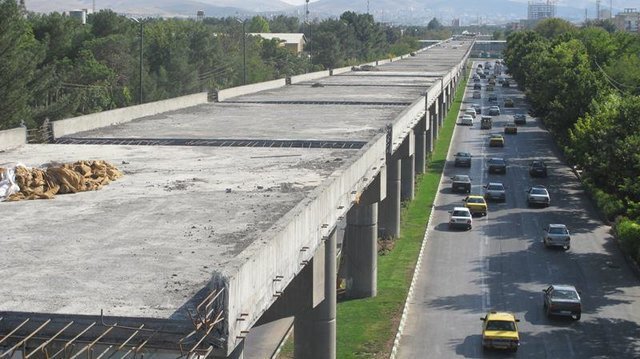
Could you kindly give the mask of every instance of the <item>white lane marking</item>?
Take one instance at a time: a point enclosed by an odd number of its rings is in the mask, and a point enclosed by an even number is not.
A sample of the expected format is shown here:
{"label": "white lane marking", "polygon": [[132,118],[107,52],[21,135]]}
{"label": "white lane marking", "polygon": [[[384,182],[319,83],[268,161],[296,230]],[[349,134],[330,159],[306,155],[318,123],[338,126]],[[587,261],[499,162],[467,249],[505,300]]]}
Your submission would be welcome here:
{"label": "white lane marking", "polygon": [[575,357],[575,353],[573,348],[571,340],[568,334],[563,335],[565,336],[566,341],[568,348],[569,354],[570,352],[570,357],[573,358]]}

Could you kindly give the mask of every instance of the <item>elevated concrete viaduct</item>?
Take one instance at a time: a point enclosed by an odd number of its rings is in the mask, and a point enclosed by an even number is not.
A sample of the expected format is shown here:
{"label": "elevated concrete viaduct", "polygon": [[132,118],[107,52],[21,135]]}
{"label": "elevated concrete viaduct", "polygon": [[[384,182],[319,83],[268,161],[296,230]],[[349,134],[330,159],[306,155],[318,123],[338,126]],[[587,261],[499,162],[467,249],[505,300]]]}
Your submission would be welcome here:
{"label": "elevated concrete viaduct", "polygon": [[[368,298],[376,295],[377,241],[380,236],[400,236],[400,201],[413,199],[415,175],[426,171],[426,162],[462,74],[472,45],[470,41],[445,41],[410,56],[372,63],[373,71],[335,70],[217,92],[217,102],[204,94],[149,104],[54,123],[55,144],[8,146],[0,152],[0,163],[18,162],[31,166],[88,159],[104,159],[117,165],[126,175],[99,191],[57,196],[54,200],[0,202],[0,356],[42,357],[56,352],[58,357],[140,354],[153,358],[200,357],[240,358],[252,328],[279,318],[294,316],[296,358],[336,358],[336,257],[339,223],[346,223],[341,249],[348,298]],[[20,131],[6,136],[24,136]]]}

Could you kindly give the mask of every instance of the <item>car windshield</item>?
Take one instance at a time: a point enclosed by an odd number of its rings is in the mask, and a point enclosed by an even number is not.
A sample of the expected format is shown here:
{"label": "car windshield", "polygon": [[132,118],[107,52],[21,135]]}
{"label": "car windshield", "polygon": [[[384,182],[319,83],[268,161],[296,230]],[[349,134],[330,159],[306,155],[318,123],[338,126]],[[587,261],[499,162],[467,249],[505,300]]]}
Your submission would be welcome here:
{"label": "car windshield", "polygon": [[531,190],[531,194],[536,195],[547,195],[547,193],[545,189],[536,188],[532,188]]}
{"label": "car windshield", "polygon": [[532,167],[543,167],[543,164],[539,162],[533,162],[532,165]]}
{"label": "car windshield", "polygon": [[549,233],[552,234],[568,234],[568,230],[566,228],[560,227],[552,227],[549,229]]}
{"label": "car windshield", "polygon": [[468,153],[460,152],[455,155],[458,157],[470,157],[470,154]]}
{"label": "car windshield", "polygon": [[516,330],[515,325],[515,323],[511,321],[493,320],[488,322],[487,321],[486,330],[497,331],[514,331]]}
{"label": "car windshield", "polygon": [[482,198],[470,197],[467,200],[468,203],[484,203],[484,200]]}
{"label": "car windshield", "polygon": [[496,191],[500,191],[504,190],[504,189],[502,185],[488,185],[487,189],[489,190]]}
{"label": "car windshield", "polygon": [[566,300],[578,300],[578,296],[576,292],[571,290],[554,290],[552,293],[552,297],[553,299]]}
{"label": "car windshield", "polygon": [[456,217],[470,217],[470,216],[469,212],[466,211],[456,210],[454,211],[453,211],[452,215]]}
{"label": "car windshield", "polygon": [[503,165],[504,163],[504,161],[499,159],[492,159],[488,162],[491,164],[496,165]]}

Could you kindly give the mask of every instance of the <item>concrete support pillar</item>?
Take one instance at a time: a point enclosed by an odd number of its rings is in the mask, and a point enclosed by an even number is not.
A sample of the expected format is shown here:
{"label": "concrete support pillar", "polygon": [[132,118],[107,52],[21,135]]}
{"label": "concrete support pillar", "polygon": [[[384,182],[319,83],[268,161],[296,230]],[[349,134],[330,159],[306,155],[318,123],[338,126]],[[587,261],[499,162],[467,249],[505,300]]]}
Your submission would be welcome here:
{"label": "concrete support pillar", "polygon": [[381,236],[397,238],[400,236],[400,219],[401,197],[401,161],[396,154],[389,157],[386,164],[387,171],[386,192],[386,198],[380,202],[380,220]]}
{"label": "concrete support pillar", "polygon": [[430,111],[429,111],[431,115],[430,120],[431,126],[433,130],[433,134],[434,142],[439,136],[439,128],[440,128],[438,120],[436,103],[435,103],[430,107]]}
{"label": "concrete support pillar", "polygon": [[349,298],[364,298],[375,297],[377,293],[377,239],[378,203],[365,203],[355,204],[349,211],[347,215],[346,240],[343,251],[345,256],[346,266],[346,296]]}
{"label": "concrete support pillar", "polygon": [[427,127],[426,136],[426,150],[428,153],[432,153],[434,149],[434,142],[435,137],[434,136],[433,125],[431,121],[432,116],[433,117],[432,109],[433,108],[429,107],[425,115],[425,122]]}
{"label": "concrete support pillar", "polygon": [[402,154],[401,167],[401,201],[411,201],[415,196],[415,132],[412,130],[405,139],[403,144],[399,150]]}
{"label": "concrete support pillar", "polygon": [[294,325],[294,358],[324,359],[336,359],[336,279],[337,273],[336,254],[337,238],[335,229],[316,253],[316,256],[324,256],[324,300],[314,308],[305,311],[295,316]]}
{"label": "concrete support pillar", "polygon": [[438,98],[438,108],[439,110],[437,114],[438,118],[438,123],[439,121],[440,126],[442,126],[445,116],[444,114],[446,110],[446,106],[445,101],[443,94],[441,94]]}
{"label": "concrete support pillar", "polygon": [[[419,122],[414,129],[415,137],[415,170],[416,174],[421,174],[425,172],[426,166],[427,144],[427,134],[426,129],[427,125],[425,116]],[[424,115],[428,117],[428,112]]]}

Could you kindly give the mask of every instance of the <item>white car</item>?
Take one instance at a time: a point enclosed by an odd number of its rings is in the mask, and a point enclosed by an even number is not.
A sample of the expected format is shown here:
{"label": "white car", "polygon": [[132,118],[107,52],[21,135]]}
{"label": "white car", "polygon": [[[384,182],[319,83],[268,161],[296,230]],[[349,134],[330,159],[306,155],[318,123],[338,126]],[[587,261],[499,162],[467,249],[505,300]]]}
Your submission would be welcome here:
{"label": "white car", "polygon": [[549,224],[544,230],[543,242],[545,247],[549,247],[553,246],[562,247],[567,251],[570,247],[570,233],[565,224]]}
{"label": "white car", "polygon": [[469,209],[465,207],[454,207],[452,211],[450,211],[449,226],[450,230],[452,228],[461,227],[470,230],[472,227],[472,217],[471,213]]}
{"label": "white car", "polygon": [[467,125],[472,126],[474,121],[473,117],[470,115],[466,114],[461,117],[460,125]]}
{"label": "white car", "polygon": [[468,108],[465,110],[465,114],[468,115],[472,116],[475,120],[477,114],[475,109],[473,108]]}

